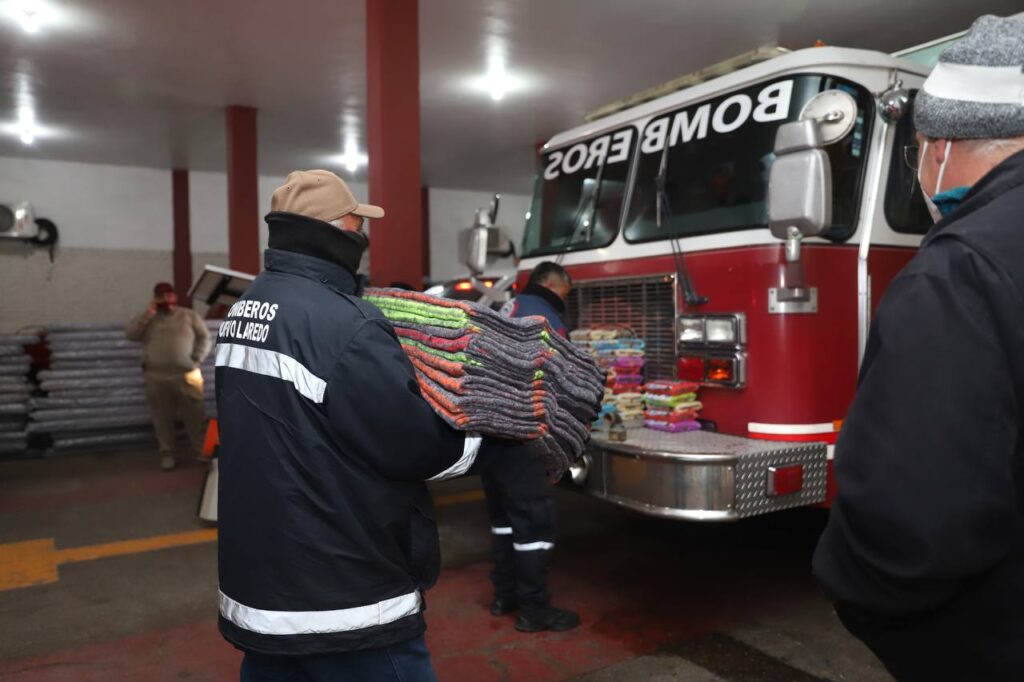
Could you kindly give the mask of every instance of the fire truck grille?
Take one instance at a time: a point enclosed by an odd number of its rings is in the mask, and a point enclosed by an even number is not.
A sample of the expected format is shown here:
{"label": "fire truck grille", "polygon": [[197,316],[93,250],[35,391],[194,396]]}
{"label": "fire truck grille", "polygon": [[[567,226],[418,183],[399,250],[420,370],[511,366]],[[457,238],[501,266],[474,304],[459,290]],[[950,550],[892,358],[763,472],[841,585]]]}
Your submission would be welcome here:
{"label": "fire truck grille", "polygon": [[672,378],[675,374],[675,334],[676,310],[674,298],[675,282],[672,276],[661,275],[654,277],[576,282],[567,306],[567,320],[571,329],[611,326],[627,328],[646,341],[647,379]]}

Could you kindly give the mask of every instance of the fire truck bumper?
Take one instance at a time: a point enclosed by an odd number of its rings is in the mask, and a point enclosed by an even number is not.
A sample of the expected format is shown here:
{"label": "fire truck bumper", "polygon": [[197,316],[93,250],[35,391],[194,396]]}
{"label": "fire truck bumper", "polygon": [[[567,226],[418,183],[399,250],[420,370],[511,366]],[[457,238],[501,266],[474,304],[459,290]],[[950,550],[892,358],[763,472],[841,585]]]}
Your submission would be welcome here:
{"label": "fire truck bumper", "polygon": [[823,443],[788,443],[742,438],[704,431],[674,434],[640,428],[630,429],[625,442],[613,442],[595,435],[585,455],[571,471],[571,485],[599,498],[648,515],[694,521],[731,521],[785,509],[814,505],[825,501],[827,476],[827,446]]}

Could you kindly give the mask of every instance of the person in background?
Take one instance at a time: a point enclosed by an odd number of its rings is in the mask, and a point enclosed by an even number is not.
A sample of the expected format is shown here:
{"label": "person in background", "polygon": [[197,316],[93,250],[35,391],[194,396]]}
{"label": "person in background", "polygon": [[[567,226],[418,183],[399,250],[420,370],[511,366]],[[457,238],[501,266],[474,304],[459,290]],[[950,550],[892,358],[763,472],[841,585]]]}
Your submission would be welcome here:
{"label": "person in background", "polygon": [[565,337],[569,335],[563,319],[566,309],[566,302],[572,289],[572,279],[566,270],[556,263],[548,261],[539,264],[533,271],[524,290],[502,308],[501,313],[509,317],[519,318],[533,316],[545,317],[553,331]]}
{"label": "person in background", "polygon": [[179,416],[184,424],[194,456],[200,456],[207,424],[204,407],[203,381],[200,365],[210,351],[211,341],[209,332],[200,316],[191,309],[179,307],[176,293],[171,283],[161,282],[154,287],[154,295],[146,311],[132,320],[125,329],[126,339],[143,343],[142,362],[146,400],[150,410],[160,450],[162,470],[168,471],[176,467],[176,420]]}
{"label": "person in background", "polygon": [[812,564],[845,627],[866,643],[898,680],[1017,680],[1024,676],[1024,220],[1024,20],[986,16],[977,20],[967,35],[945,51],[916,98],[914,114],[920,148],[912,151],[925,199],[936,221],[914,258],[887,289],[871,328],[857,393],[839,440],[835,456],[838,495]]}
{"label": "person in background", "polygon": [[[491,614],[502,616],[518,611],[515,628],[521,632],[566,631],[579,626],[579,616],[574,612],[553,607],[547,587],[548,566],[556,535],[556,510],[553,488],[539,459],[529,444],[487,437],[481,450],[477,472],[481,475],[491,528],[494,568],[491,574],[494,592]],[[551,262],[540,263],[532,273],[527,288],[501,311],[512,317],[540,316],[545,318],[553,330],[566,337],[568,332],[562,317],[572,284],[569,274],[560,266]]]}
{"label": "person in background", "polygon": [[465,474],[476,457],[481,438],[452,429],[422,397],[415,373],[390,323],[376,307],[361,300],[357,269],[368,244],[363,219],[384,217],[383,209],[359,203],[342,179],[326,170],[292,172],[272,196],[265,269],[231,310],[220,329],[216,360],[219,427],[219,524],[220,632],[245,654],[241,671],[242,682],[433,682],[435,678],[426,644],[423,593],[435,583],[440,569],[439,539],[432,502],[425,482]]}

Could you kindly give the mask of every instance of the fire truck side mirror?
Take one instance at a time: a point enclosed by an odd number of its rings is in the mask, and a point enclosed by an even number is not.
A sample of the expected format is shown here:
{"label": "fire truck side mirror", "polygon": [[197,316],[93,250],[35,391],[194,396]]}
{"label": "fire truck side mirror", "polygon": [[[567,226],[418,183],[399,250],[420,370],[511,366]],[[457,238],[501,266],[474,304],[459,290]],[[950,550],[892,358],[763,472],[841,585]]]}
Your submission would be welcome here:
{"label": "fire truck side mirror", "polygon": [[479,226],[467,229],[463,231],[461,243],[462,247],[462,260],[472,274],[478,275],[483,273],[487,265],[488,249],[488,231],[486,227]]}
{"label": "fire truck side mirror", "polygon": [[829,158],[823,150],[822,136],[818,123],[812,119],[784,123],[777,131],[774,152],[776,157],[770,169],[768,191],[768,220],[773,236],[782,240],[790,237],[791,228],[796,228],[803,237],[819,236],[828,228],[832,220],[832,188]]}
{"label": "fire truck side mirror", "polygon": [[466,266],[472,274],[477,275],[484,273],[487,267],[489,258],[506,258],[515,255],[515,248],[511,240],[502,228],[495,226],[482,227],[478,225],[461,231],[459,245],[461,262]]}

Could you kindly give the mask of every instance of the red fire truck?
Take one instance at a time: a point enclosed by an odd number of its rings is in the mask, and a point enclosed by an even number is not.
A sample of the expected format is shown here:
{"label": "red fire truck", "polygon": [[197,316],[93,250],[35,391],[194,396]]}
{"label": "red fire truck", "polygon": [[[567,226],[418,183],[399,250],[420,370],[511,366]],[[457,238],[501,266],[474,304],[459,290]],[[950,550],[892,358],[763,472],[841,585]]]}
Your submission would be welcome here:
{"label": "red fire truck", "polygon": [[904,160],[905,147],[914,144],[911,101],[930,69],[912,61],[864,50],[821,47],[786,53],[762,50],[665,87],[653,98],[641,96],[605,110],[584,125],[554,136],[543,148],[519,266],[520,283],[537,264],[551,259],[565,266],[575,281],[568,314],[570,328],[627,327],[646,341],[647,379],[679,377],[700,382],[705,430],[681,435],[631,428],[622,443],[598,435],[573,473],[573,485],[595,496],[647,514],[689,520],[733,520],[782,509],[827,503],[832,493],[832,449],[855,390],[859,361],[872,313],[885,289],[914,253],[931,222],[915,187],[915,174]]}

